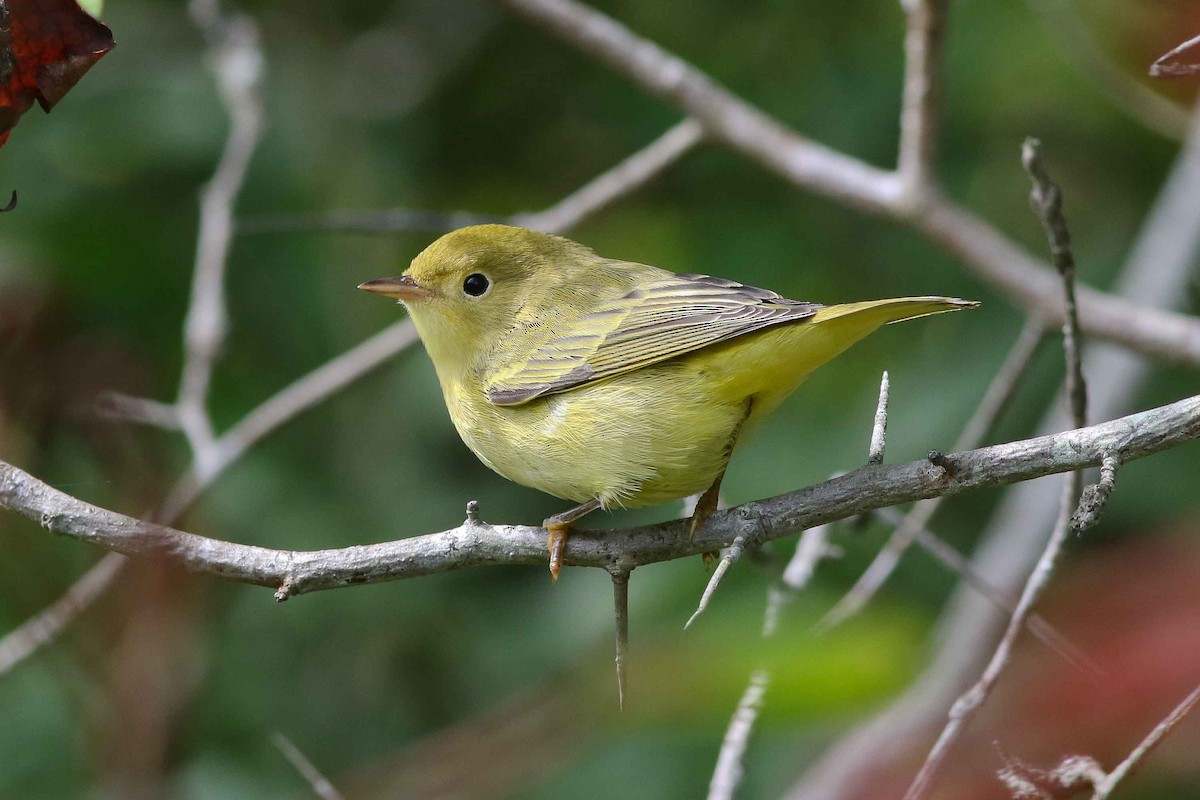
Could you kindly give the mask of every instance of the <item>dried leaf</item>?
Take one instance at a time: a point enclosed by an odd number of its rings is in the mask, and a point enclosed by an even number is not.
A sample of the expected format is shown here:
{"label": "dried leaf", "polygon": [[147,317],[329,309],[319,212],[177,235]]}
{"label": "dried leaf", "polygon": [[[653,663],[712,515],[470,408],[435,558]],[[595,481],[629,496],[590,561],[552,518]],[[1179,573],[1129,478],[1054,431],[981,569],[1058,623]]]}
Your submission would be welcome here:
{"label": "dried leaf", "polygon": [[83,11],[74,0],[0,0],[0,147],[5,143],[12,128],[35,101],[47,112],[66,94],[94,63],[114,46],[111,30]]}

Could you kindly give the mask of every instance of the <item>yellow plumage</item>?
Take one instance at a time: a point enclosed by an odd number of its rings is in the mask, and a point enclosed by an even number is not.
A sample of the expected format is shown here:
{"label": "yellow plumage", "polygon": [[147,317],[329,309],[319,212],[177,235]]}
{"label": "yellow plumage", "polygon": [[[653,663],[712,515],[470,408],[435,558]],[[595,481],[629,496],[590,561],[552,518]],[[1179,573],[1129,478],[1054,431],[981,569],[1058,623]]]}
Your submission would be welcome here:
{"label": "yellow plumage", "polygon": [[794,301],[724,279],[670,273],[657,267],[605,259],[569,240],[519,228],[489,225],[462,229],[443,236],[419,255],[403,277],[370,282],[361,287],[403,300],[434,363],[452,421],[465,442],[485,464],[508,479],[578,503],[636,506],[671,500],[709,489],[722,475],[739,430],[777,407],[811,372],[883,324],[973,306],[972,302],[940,297],[898,298],[829,306]]}

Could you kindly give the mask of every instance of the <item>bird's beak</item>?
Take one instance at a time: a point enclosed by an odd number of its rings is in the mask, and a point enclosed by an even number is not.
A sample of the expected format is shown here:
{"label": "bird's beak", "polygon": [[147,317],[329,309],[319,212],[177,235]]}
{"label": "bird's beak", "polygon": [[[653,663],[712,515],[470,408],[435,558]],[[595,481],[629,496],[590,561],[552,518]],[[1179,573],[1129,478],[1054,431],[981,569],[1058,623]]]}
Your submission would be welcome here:
{"label": "bird's beak", "polygon": [[371,280],[358,285],[359,289],[403,301],[423,299],[430,296],[430,290],[420,286],[409,275],[403,275],[396,277]]}

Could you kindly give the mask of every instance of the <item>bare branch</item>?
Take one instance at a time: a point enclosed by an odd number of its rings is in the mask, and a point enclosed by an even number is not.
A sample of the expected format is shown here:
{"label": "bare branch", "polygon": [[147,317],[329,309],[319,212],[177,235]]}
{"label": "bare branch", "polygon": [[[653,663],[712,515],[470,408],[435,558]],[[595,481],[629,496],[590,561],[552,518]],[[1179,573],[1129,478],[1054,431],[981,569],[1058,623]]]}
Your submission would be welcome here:
{"label": "bare branch", "polygon": [[[966,267],[1051,326],[1063,323],[1062,305],[1054,302],[1056,277],[1039,261],[984,221],[934,192],[915,205],[909,202],[898,173],[884,171],[802,137],[728,91],[692,65],[635,34],[616,21],[574,0],[496,0],[500,5],[582,49],[699,122],[713,141],[729,146],[797,186],[863,210],[904,221],[962,260]],[[1081,322],[1086,333],[1136,350],[1200,368],[1200,322],[1190,317],[1144,306],[1082,286],[1079,290]]]}
{"label": "bare branch", "polygon": [[1200,701],[1200,686],[1197,686],[1165,719],[1161,721],[1130,754],[1130,755],[1108,774],[1101,784],[1096,786],[1091,800],[1106,800],[1122,780],[1134,771],[1143,759],[1159,745],[1162,741]]}
{"label": "bare branch", "polygon": [[573,0],[497,0],[500,5],[586,51],[653,94],[698,121],[713,140],[728,145],[799,186],[816,190],[857,207],[881,212],[899,201],[900,185],[896,176],[806,139],[744,101],[683,60],[635,34],[615,20]]}
{"label": "bare branch", "polygon": [[175,520],[230,466],[243,456],[249,449],[275,430],[305,411],[315,407],[347,386],[383,364],[416,341],[416,333],[410,321],[404,320],[390,326],[295,381],[254,409],[213,442],[211,463],[208,472],[201,472],[194,465],[178,482],[164,501],[158,519],[169,522]]}
{"label": "bare branch", "polygon": [[[865,607],[893,573],[902,556],[928,525],[942,502],[942,498],[933,498],[916,503],[855,584],[821,620],[817,626],[827,629],[840,625]],[[1037,319],[1030,317],[988,388],[983,398],[956,441],[953,450],[977,448],[1004,410],[1044,336],[1044,328]]]}
{"label": "bare branch", "polygon": [[[1083,531],[1073,527],[1072,522],[1095,521],[1098,515],[1085,513],[1080,502],[1083,486],[1082,471],[1073,471],[1064,483],[1058,519],[1040,558],[1030,575],[1000,643],[978,681],[958,699],[950,710],[949,719],[905,796],[905,800],[921,800],[932,787],[944,762],[971,716],[982,706],[1008,663],[1017,638],[1026,624],[1034,605],[1048,583],[1069,533]],[[1075,266],[1059,188],[1049,179],[1040,161],[1040,143],[1034,138],[1025,139],[1022,151],[1022,162],[1033,183],[1030,201],[1046,232],[1053,260],[1062,280],[1066,321],[1063,332],[1063,343],[1067,396],[1070,400],[1072,420],[1078,429],[1086,424],[1086,386],[1083,379],[1078,320],[1075,307]],[[1109,473],[1104,498],[1111,492],[1117,461],[1115,454],[1105,453],[1104,464]]]}
{"label": "bare branch", "polygon": [[[866,467],[800,490],[715,513],[706,526],[689,538],[686,520],[618,531],[574,531],[563,561],[569,565],[624,569],[730,547],[749,519],[761,522],[760,538],[765,541],[872,510],[924,498],[1003,485],[1099,464],[1107,454],[1128,462],[1200,437],[1200,400],[1199,396],[1090,427],[951,455],[955,476],[923,460],[907,464]],[[386,543],[316,551],[283,551],[219,541],[150,524],[86,504],[50,487],[11,465],[0,462],[0,506],[21,514],[55,532],[128,554],[169,556],[188,569],[246,583],[278,587],[286,584],[292,594],[413,577],[484,564],[539,564],[545,563],[545,533],[541,527],[469,524],[443,532]]]}
{"label": "bare branch", "polygon": [[466,226],[493,223],[510,224],[556,233],[565,232],[620,199],[640,189],[697,146],[703,139],[703,128],[693,120],[684,119],[657,139],[553,205],[540,211],[506,216],[479,214],[461,211],[435,212],[407,209],[354,212],[328,212],[316,214],[279,214],[259,215],[239,222],[238,232],[242,234],[311,231],[370,233],[389,233],[405,231],[432,231],[443,232]]}
{"label": "bare branch", "polygon": [[103,393],[96,398],[94,411],[99,418],[117,421],[127,421],[169,430],[178,430],[180,426],[179,415],[176,406],[148,398],[136,397],[113,391]]}
{"label": "bare branch", "polygon": [[515,215],[512,224],[553,233],[563,232],[575,227],[586,218],[607,207],[617,200],[643,187],[703,141],[704,129],[692,119],[685,119],[674,126],[653,142],[552,206],[537,213]]}
{"label": "bare branch", "polygon": [[214,176],[201,193],[199,230],[190,303],[184,324],[185,359],[177,403],[179,422],[193,449],[195,467],[200,474],[208,474],[213,467],[211,446],[214,436],[206,405],[213,366],[228,330],[223,284],[233,227],[233,208],[261,133],[263,112],[259,89],[263,67],[256,25],[246,16],[223,17],[215,0],[193,0],[189,7],[191,18],[210,41],[209,65],[216,78],[221,97],[230,118],[230,132]]}
{"label": "bare branch", "polygon": [[[980,661],[999,634],[993,605],[971,588],[962,585],[951,600],[937,627],[935,646],[926,669],[895,701],[833,743],[787,792],[789,800],[848,800],[864,794],[867,776],[880,767],[908,763],[913,741],[936,735],[945,721],[944,710],[978,676],[984,665]],[[1193,124],[1188,140],[1175,161],[1114,284],[1114,293],[1142,304],[1173,308],[1181,304],[1200,249],[1200,205],[1195,200],[1200,181],[1200,125]],[[971,563],[998,587],[1015,593],[1024,583],[1045,542],[1043,531],[1051,528],[1058,512],[1059,495],[1047,481],[1022,483],[1005,494],[985,530]],[[1132,352],[1111,347],[1092,347],[1085,360],[1091,380],[1089,403],[1096,418],[1107,419],[1126,413],[1153,366]],[[1055,406],[1040,422],[1037,430],[1048,434],[1069,425],[1062,410]]]}
{"label": "bare branch", "polygon": [[1184,42],[1159,58],[1150,66],[1149,73],[1152,77],[1179,76],[1191,76],[1200,74],[1200,63],[1171,63],[1171,60],[1200,45],[1200,35]]}
{"label": "bare branch", "polygon": [[1066,0],[1027,0],[1027,5],[1077,72],[1131,120],[1169,139],[1180,141],[1187,135],[1190,116],[1187,109],[1176,102],[1155,92],[1116,65],[1091,36],[1082,20],[1072,12],[1070,3]]}
{"label": "bare branch", "polygon": [[308,783],[316,796],[324,800],[342,800],[342,795],[333,785],[291,741],[282,733],[277,731],[272,736],[272,741],[284,756]]}
{"label": "bare branch", "polygon": [[127,561],[126,557],[117,553],[108,553],[82,576],[54,603],[7,634],[0,641],[0,676],[4,675],[16,665],[56,638],[66,625],[82,610],[88,607],[108,587]]}
{"label": "bare branch", "polygon": [[[1011,614],[1016,610],[1016,599],[1010,597],[981,574],[966,557],[927,528],[917,529],[914,542],[939,563],[962,578],[964,583],[986,598],[997,608]],[[1087,669],[1098,675],[1101,670],[1089,656],[1057,630],[1041,615],[1035,613],[1030,615],[1027,626],[1031,633],[1074,666]],[[904,524],[908,517],[891,508],[875,511],[876,516],[889,524],[897,526]]]}
{"label": "bare branch", "polygon": [[758,715],[761,710],[770,678],[769,671],[760,668],[754,671],[738,704],[724,736],[708,791],[707,800],[732,800],[741,781],[744,771],[742,763]]}
{"label": "bare branch", "polygon": [[1076,427],[1086,426],[1086,384],[1082,373],[1080,331],[1075,288],[1076,272],[1069,234],[1062,208],[1062,196],[1059,187],[1049,179],[1041,162],[1040,141],[1032,137],[1026,139],[1022,148],[1022,162],[1033,183],[1030,198],[1031,205],[1045,229],[1055,267],[1061,276],[1065,303],[1064,341],[1063,345],[1067,371],[1066,383],[1073,421]]}
{"label": "bare branch", "polygon": [[897,173],[909,203],[919,205],[926,193],[937,190],[934,166],[941,88],[940,74],[948,0],[913,0],[906,6],[907,22],[905,41],[905,70],[900,128],[900,141]]}

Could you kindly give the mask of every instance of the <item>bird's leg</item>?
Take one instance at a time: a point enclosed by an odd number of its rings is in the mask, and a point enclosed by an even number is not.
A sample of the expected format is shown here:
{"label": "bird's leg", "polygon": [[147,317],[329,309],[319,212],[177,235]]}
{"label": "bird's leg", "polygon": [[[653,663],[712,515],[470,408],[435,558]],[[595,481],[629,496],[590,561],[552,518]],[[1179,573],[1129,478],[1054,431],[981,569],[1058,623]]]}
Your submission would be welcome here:
{"label": "bird's leg", "polygon": [[701,495],[697,502],[690,520],[689,539],[693,539],[696,533],[705,523],[710,516],[717,510],[721,485],[725,472],[724,467],[709,488]]}
{"label": "bird's leg", "polygon": [[599,508],[601,504],[599,499],[592,499],[573,508],[544,520],[543,526],[548,532],[549,569],[552,576],[552,580],[557,581],[562,564],[562,559],[571,526],[574,521]]}
{"label": "bird's leg", "polygon": [[[726,446],[724,464],[711,486],[701,495],[697,502],[690,520],[689,533],[689,539],[693,539],[697,531],[705,524],[708,518],[718,509],[720,489],[729,461],[741,430],[750,415],[753,406],[754,398],[747,398],[744,415],[732,432]],[[706,565],[710,564],[716,558],[716,553],[703,553],[703,559]]]}

